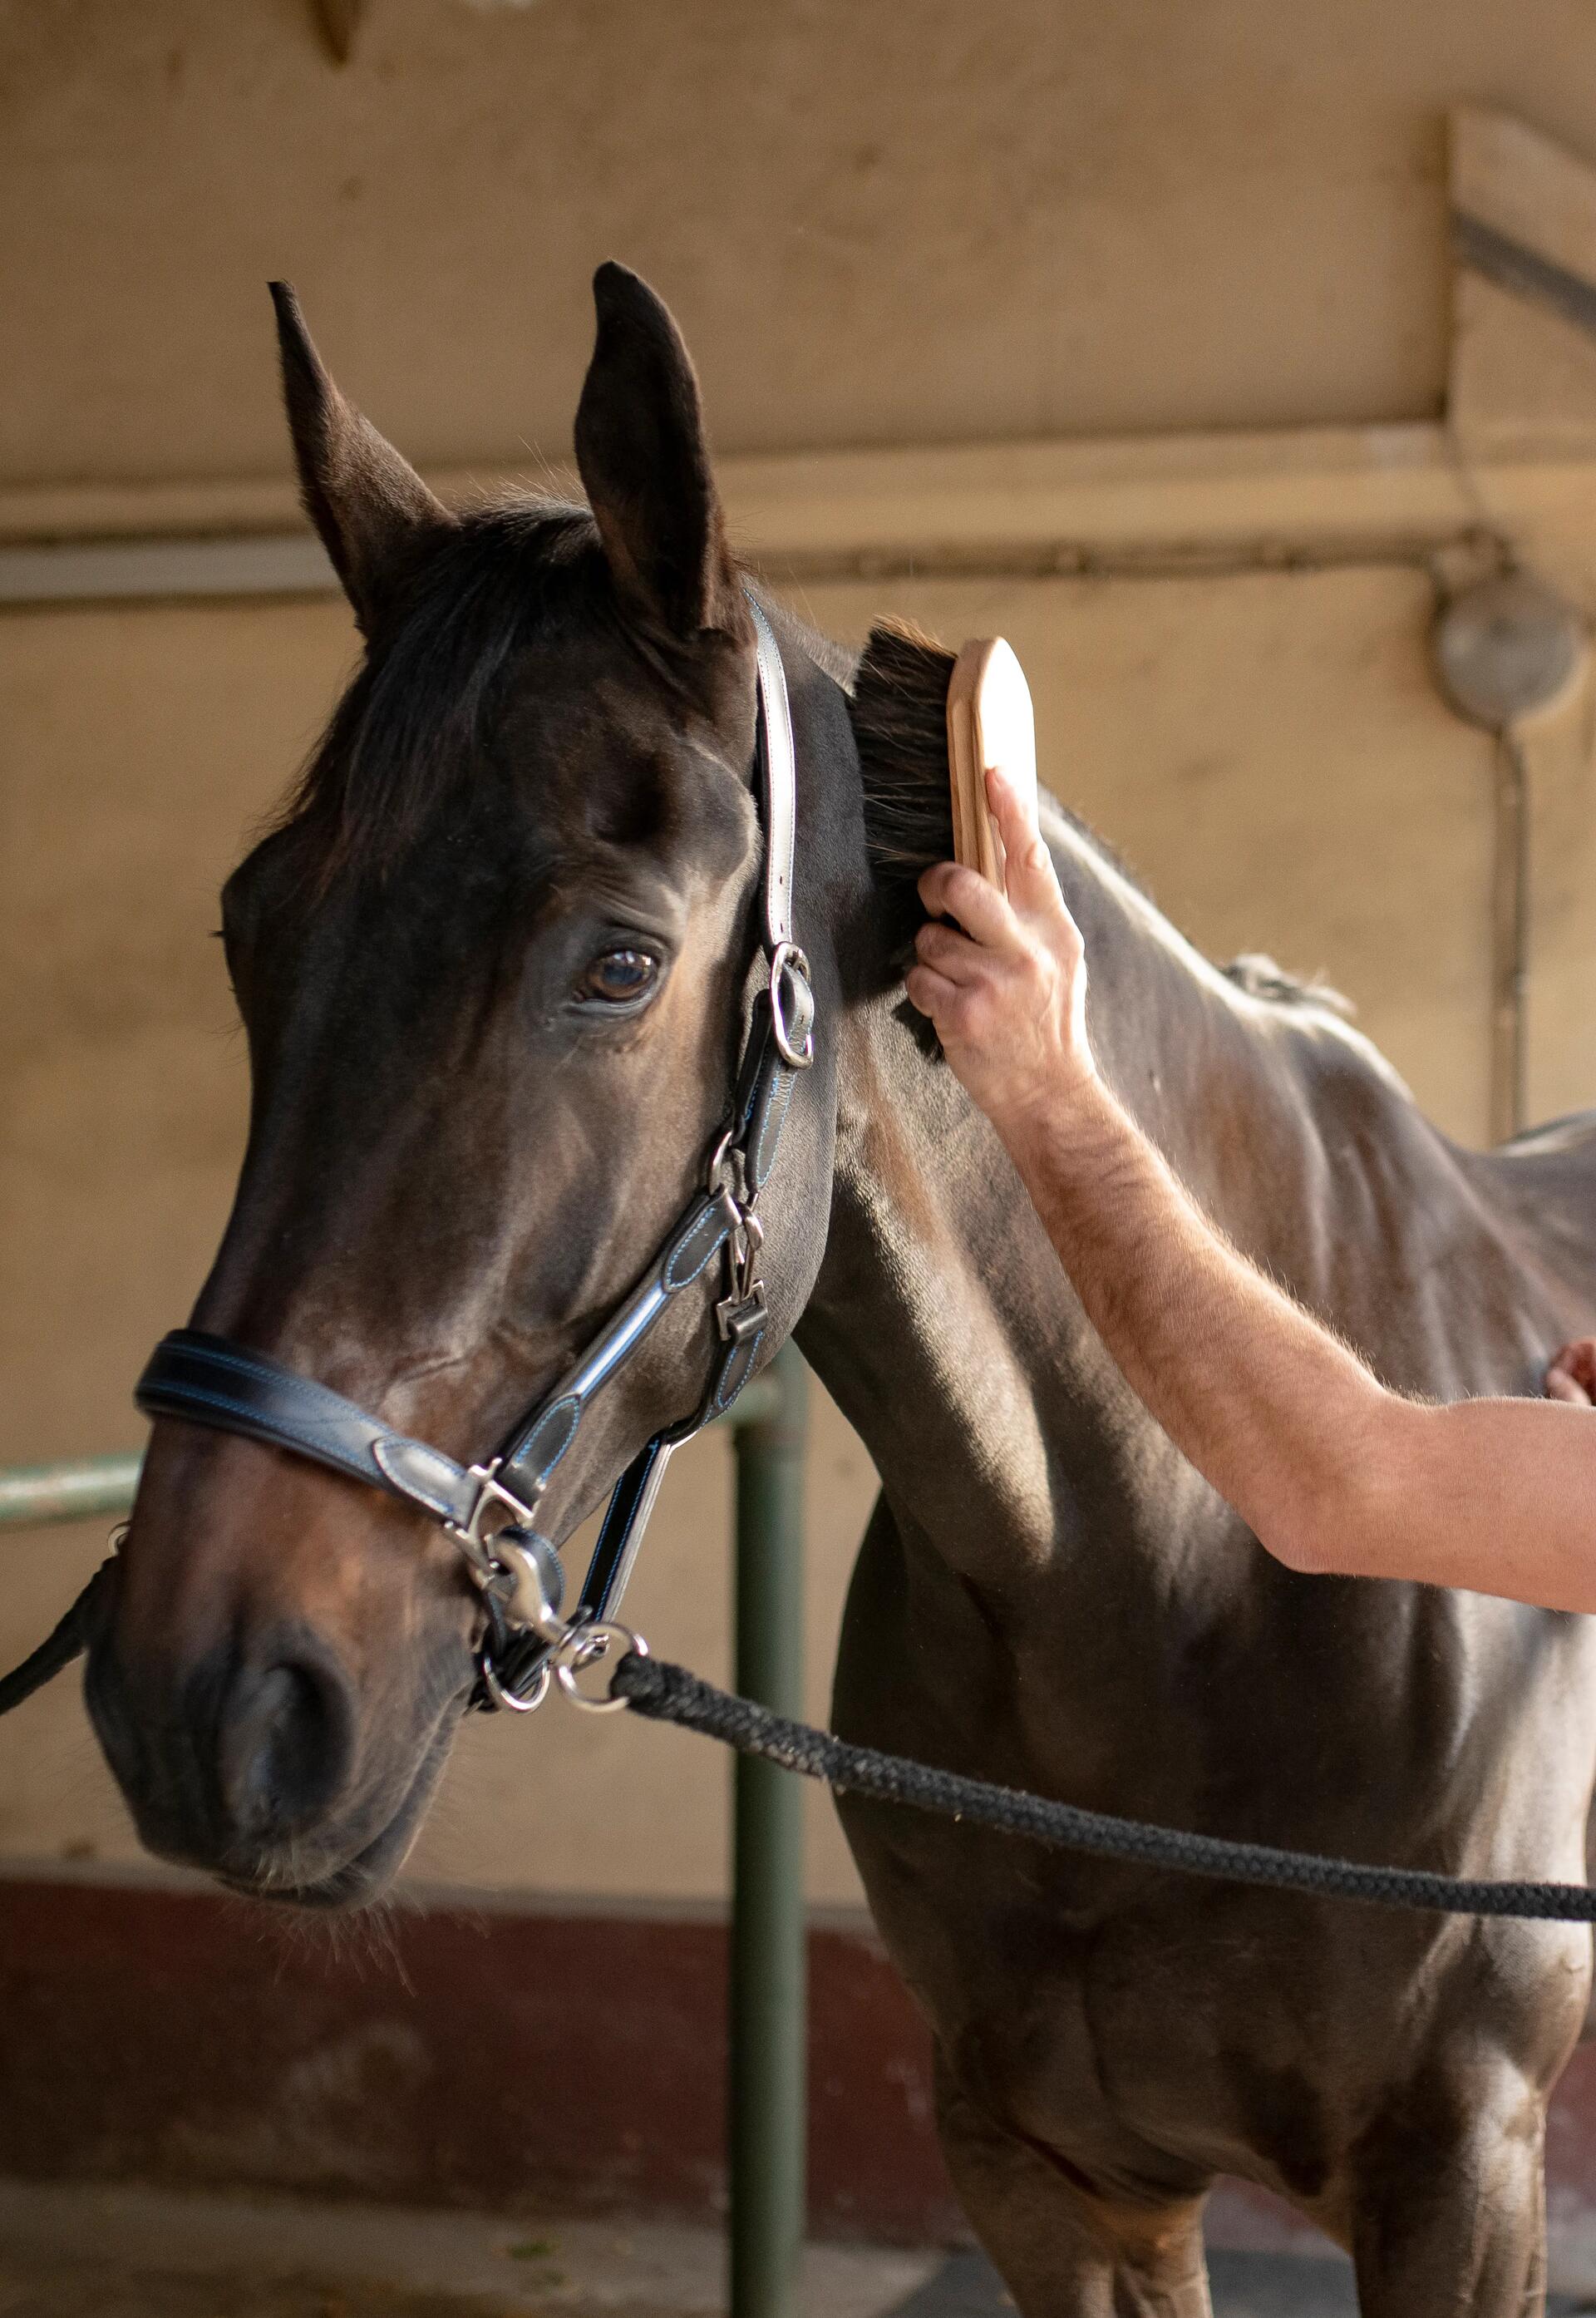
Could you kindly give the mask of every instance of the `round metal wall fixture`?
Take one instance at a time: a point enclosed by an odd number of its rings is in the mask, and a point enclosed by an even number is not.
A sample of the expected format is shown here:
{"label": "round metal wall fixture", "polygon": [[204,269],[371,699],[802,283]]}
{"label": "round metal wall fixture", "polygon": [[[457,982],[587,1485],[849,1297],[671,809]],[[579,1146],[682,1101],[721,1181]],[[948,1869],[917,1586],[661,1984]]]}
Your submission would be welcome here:
{"label": "round metal wall fixture", "polygon": [[1484,580],[1448,602],[1438,617],[1432,638],[1440,686],[1453,707],[1466,720],[1496,732],[1514,732],[1562,706],[1580,687],[1590,658],[1590,642],[1583,621],[1573,606],[1544,584],[1520,572]]}

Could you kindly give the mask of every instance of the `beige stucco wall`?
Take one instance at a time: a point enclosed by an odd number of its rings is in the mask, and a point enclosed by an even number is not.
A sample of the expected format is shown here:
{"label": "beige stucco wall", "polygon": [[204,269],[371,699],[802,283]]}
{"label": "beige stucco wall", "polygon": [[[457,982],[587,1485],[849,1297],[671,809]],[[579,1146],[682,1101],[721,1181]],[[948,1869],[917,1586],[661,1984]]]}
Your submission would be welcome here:
{"label": "beige stucco wall", "polygon": [[[286,474],[259,281],[296,274],[344,379],[415,455],[437,468],[500,470],[563,453],[589,328],[586,276],[611,251],[654,274],[689,328],[723,446],[814,459],[737,465],[733,505],[818,624],[856,642],[874,612],[905,610],[947,636],[1006,632],[1033,678],[1047,778],[1118,845],[1178,921],[1216,954],[1259,947],[1339,984],[1443,1125],[1475,1137],[1485,1119],[1490,746],[1443,709],[1428,674],[1429,577],[1393,543],[1488,516],[1584,603],[1596,602],[1596,480],[1587,465],[1462,474],[1444,437],[1414,429],[981,452],[1019,437],[1434,418],[1447,366],[1441,115],[1459,94],[1508,101],[1579,145],[1592,31],[1583,0],[1401,13],[1340,0],[1307,14],[1263,4],[955,7],[542,4],[492,13],[449,0],[379,0],[354,67],[325,65],[297,0],[221,11],[192,0],[39,9],[0,0],[0,272],[13,355],[0,406],[0,529],[282,521]],[[219,879],[308,746],[353,652],[344,611],[318,599],[17,608],[0,617],[0,1461],[135,1444],[128,1386],[154,1335],[184,1314],[221,1226],[240,1140],[244,1070],[211,928]],[[548,1714],[471,1727],[414,1864],[422,1878],[545,1891],[703,1900],[724,1886],[724,1764],[694,1740]],[[1543,1114],[1596,1099],[1587,1003],[1596,945],[1588,704],[1536,741],[1530,1109]],[[134,1847],[68,1684],[0,1726],[0,1858],[128,1859]],[[724,1673],[729,1451],[717,1438],[677,1461],[634,1595],[637,1619],[673,1656]],[[811,1698],[819,1712],[847,1568],[872,1489],[864,1451],[822,1402],[811,1473]],[[94,1560],[92,1532],[0,1537],[0,1657],[30,1644]],[[1013,546],[1050,530],[1139,547],[1228,540],[1224,575],[1039,578]],[[812,1801],[814,1895],[847,1902],[855,1887],[824,1799]],[[1260,535],[1339,540],[1346,568],[1278,569]],[[895,577],[953,535],[988,576]],[[968,444],[969,456],[844,461],[838,445]],[[883,545],[882,577],[829,579]]]}
{"label": "beige stucco wall", "polygon": [[974,9],[964,0],[693,0],[374,1],[353,64],[331,69],[309,31],[310,1],[3,0],[0,22],[0,276],[11,355],[0,416],[0,473],[15,480],[270,472],[280,459],[262,282],[277,272],[296,276],[342,367],[418,457],[444,465],[564,449],[589,328],[586,283],[597,258],[615,255],[659,280],[693,335],[727,450],[1431,417],[1446,370],[1444,112],[1464,98],[1506,105],[1579,148],[1590,140],[1591,23],[1586,0],[1465,0],[1400,9],[1367,0],[1282,8],[1276,0],[1009,0]]}

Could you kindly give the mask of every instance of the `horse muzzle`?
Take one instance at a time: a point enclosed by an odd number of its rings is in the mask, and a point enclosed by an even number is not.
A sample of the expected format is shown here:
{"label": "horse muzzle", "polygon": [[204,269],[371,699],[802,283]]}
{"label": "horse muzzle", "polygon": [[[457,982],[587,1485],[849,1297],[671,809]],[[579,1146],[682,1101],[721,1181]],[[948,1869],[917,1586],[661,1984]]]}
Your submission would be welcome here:
{"label": "horse muzzle", "polygon": [[214,1874],[238,1891],[343,1906],[372,1895],[400,1864],[447,1752],[472,1681],[465,1603],[410,1595],[376,1639],[325,1601],[314,1616],[301,1615],[293,1593],[193,1584],[189,1570],[148,1548],[134,1528],[93,1622],[84,1694],[92,1722],[145,1846],[161,1857]]}

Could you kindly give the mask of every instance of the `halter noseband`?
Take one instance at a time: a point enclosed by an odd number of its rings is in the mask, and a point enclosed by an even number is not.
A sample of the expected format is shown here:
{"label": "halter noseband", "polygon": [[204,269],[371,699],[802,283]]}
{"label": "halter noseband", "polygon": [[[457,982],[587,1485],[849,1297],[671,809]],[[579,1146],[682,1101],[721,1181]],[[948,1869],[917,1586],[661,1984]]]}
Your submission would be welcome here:
{"label": "halter noseband", "polygon": [[[552,1667],[573,1691],[576,1667],[602,1650],[672,1451],[730,1406],[755,1369],[767,1323],[756,1205],[773,1168],[795,1078],[812,1060],[814,1006],[806,958],[793,939],[792,893],[796,804],[795,755],[786,684],[778,646],[765,613],[749,593],[757,644],[758,789],[765,826],[763,949],[769,980],[754,1002],[731,1120],[714,1146],[702,1187],[680,1215],[639,1285],[566,1372],[523,1417],[496,1454],[471,1467],[388,1426],[339,1394],[262,1354],[202,1331],[175,1330],[158,1343],[135,1392],[143,1412],[234,1432],[309,1459],[421,1508],[456,1541],[488,1613],[474,1703],[528,1710],[542,1700]],[[655,1433],[616,1482],[574,1612],[562,1619],[563,1572],[553,1545],[534,1528],[536,1507],[596,1394],[620,1370],[675,1298],[704,1278],[718,1255],[724,1259],[724,1292],[713,1304],[717,1356],[707,1392],[692,1415]]]}

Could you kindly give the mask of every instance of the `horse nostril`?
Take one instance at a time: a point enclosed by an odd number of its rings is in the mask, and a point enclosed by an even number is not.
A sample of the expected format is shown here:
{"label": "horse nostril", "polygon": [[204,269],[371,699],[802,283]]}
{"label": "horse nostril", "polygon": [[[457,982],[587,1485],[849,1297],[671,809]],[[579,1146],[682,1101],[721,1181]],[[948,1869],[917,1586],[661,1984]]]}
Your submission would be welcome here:
{"label": "horse nostril", "polygon": [[256,1840],[291,1835],[313,1822],[345,1784],[353,1750],[353,1717],[347,1687],[337,1672],[298,1658],[239,1668],[223,1708],[218,1764],[223,1804],[237,1832]]}

